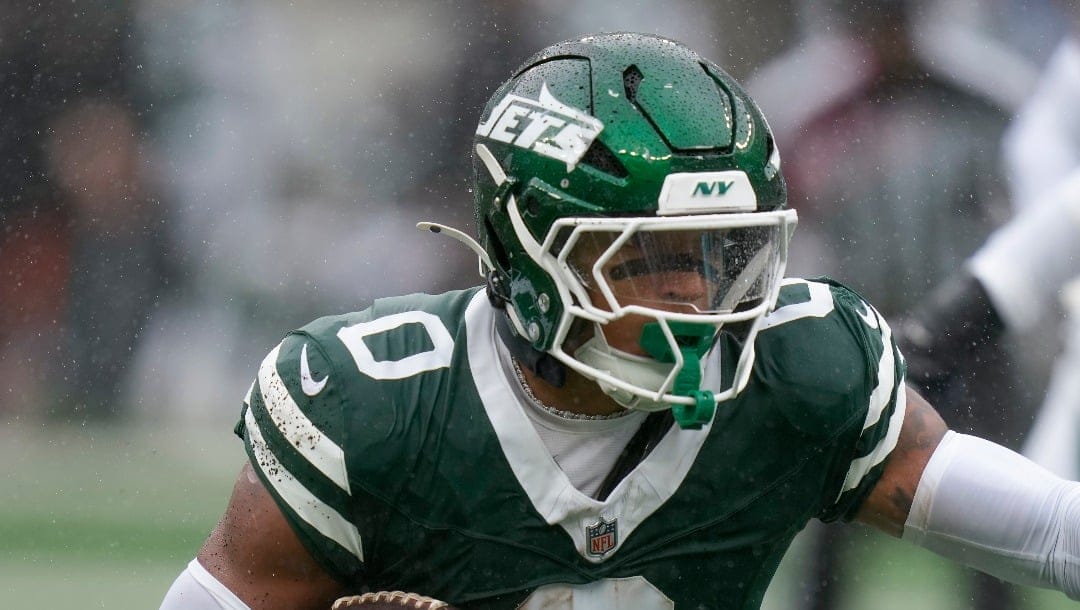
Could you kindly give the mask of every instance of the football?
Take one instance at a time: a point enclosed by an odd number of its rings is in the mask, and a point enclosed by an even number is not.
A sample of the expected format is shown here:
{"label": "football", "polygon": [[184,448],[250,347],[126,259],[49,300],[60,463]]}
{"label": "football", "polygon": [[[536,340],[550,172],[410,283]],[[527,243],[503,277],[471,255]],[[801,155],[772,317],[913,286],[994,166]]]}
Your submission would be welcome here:
{"label": "football", "polygon": [[403,609],[416,610],[457,610],[452,606],[439,600],[418,594],[399,591],[382,591],[378,592],[371,592],[359,595],[340,598],[332,605],[332,610],[362,609],[367,610],[399,610]]}

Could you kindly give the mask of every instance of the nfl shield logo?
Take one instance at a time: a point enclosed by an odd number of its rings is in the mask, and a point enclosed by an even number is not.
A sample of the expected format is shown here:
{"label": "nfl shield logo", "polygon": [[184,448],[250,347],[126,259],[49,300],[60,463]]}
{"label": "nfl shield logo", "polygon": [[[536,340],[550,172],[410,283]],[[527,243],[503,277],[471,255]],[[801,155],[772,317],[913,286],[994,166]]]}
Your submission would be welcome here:
{"label": "nfl shield logo", "polygon": [[609,521],[601,517],[599,521],[593,525],[586,527],[586,537],[587,551],[590,556],[601,557],[613,550],[618,545],[617,530],[617,519],[613,519]]}

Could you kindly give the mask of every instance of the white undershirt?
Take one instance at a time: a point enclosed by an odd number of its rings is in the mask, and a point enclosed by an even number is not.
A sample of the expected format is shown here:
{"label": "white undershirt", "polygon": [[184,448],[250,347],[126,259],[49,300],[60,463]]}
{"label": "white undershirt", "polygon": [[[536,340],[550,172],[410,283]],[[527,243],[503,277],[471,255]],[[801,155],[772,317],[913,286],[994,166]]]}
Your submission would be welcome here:
{"label": "white undershirt", "polygon": [[507,375],[524,410],[544,445],[575,488],[591,497],[595,497],[601,485],[622,452],[648,415],[645,411],[631,411],[620,417],[605,419],[572,419],[549,412],[533,402],[532,398],[526,394],[515,372],[509,352],[500,342],[498,350],[503,371]]}
{"label": "white undershirt", "polygon": [[185,570],[177,577],[161,604],[158,610],[249,610],[249,607],[201,565],[197,559],[192,559]]}

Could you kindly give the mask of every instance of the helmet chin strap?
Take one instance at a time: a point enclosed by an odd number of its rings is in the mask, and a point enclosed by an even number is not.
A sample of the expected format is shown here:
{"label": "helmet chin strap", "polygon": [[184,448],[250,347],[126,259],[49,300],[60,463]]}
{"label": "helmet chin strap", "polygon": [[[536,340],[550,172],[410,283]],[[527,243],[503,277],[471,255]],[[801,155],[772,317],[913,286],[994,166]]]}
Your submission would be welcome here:
{"label": "helmet chin strap", "polygon": [[[683,365],[676,377],[672,394],[694,398],[694,404],[672,404],[672,410],[676,420],[682,428],[697,429],[712,419],[716,405],[715,395],[710,391],[701,389],[702,373],[701,359],[712,345],[712,341],[717,333],[717,328],[711,325],[682,322],[669,322],[668,326],[683,359]],[[643,328],[640,342],[643,348],[660,362],[676,362],[668,340],[660,323],[648,323]]]}
{"label": "helmet chin strap", "polygon": [[564,387],[566,380],[567,370],[563,364],[546,352],[535,349],[532,344],[515,332],[507,315],[498,315],[496,322],[496,331],[514,359],[548,383],[558,388]]}

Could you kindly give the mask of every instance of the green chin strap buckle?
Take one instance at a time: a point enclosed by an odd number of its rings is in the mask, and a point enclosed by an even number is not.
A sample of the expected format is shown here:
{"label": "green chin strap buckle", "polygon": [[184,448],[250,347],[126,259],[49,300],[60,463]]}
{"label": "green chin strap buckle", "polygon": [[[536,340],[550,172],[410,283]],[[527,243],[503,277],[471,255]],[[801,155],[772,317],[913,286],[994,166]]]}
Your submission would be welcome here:
{"label": "green chin strap buckle", "polygon": [[[684,322],[668,322],[684,361],[683,367],[676,377],[672,391],[674,395],[691,397],[695,401],[693,405],[678,404],[672,405],[672,412],[677,423],[684,429],[699,429],[712,418],[715,410],[715,398],[711,391],[701,389],[701,358],[708,349],[716,330],[714,326]],[[644,324],[640,341],[642,347],[648,354],[659,362],[672,363],[676,360],[658,322]]]}

